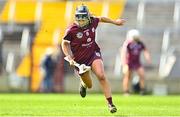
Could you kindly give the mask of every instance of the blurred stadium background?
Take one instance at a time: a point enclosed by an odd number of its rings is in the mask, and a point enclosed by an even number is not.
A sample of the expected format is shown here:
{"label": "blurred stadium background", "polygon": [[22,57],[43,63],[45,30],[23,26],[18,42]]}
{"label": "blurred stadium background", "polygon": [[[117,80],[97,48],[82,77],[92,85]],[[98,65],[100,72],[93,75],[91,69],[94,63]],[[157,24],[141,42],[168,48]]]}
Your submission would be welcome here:
{"label": "blurred stadium background", "polygon": [[[114,19],[119,18],[123,18],[127,20],[126,24],[122,27],[118,27],[108,24],[100,24],[98,29],[97,40],[101,48],[105,66],[105,70],[111,84],[113,92],[120,93],[122,92],[122,76],[120,64],[119,49],[126,37],[126,33],[129,29],[136,28],[140,30],[143,40],[150,51],[152,58],[152,65],[146,65],[142,56],[142,58],[146,69],[146,88],[148,92],[159,95],[174,94],[179,94],[180,92],[180,47],[180,0],[111,0],[107,1],[95,0],[86,0],[82,1],[74,0],[68,1],[64,0],[0,0],[0,80],[0,92],[39,92],[39,89],[42,78],[40,71],[40,61],[47,47],[51,47],[56,48],[60,43],[66,28],[73,20],[74,16],[73,16],[76,6],[82,4],[82,2],[89,7],[90,11],[96,16],[107,16]],[[78,89],[79,82],[75,77],[73,71],[63,59],[63,55],[61,54],[54,77],[54,88],[55,92],[76,92]],[[94,85],[90,92],[100,92],[100,87],[95,78],[93,78]]]}

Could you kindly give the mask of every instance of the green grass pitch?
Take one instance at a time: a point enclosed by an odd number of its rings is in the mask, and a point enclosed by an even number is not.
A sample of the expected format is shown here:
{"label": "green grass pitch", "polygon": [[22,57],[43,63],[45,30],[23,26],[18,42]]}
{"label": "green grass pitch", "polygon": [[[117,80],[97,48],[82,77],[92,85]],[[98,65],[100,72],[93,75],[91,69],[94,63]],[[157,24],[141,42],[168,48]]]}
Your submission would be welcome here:
{"label": "green grass pitch", "polygon": [[82,98],[77,94],[0,94],[0,116],[180,116],[180,96],[146,96],[132,95],[128,97],[123,96],[118,94],[114,94],[113,96],[114,102],[118,109],[118,110],[115,114],[111,114],[108,110],[106,103],[106,101],[103,95],[104,94],[88,94],[86,98]]}

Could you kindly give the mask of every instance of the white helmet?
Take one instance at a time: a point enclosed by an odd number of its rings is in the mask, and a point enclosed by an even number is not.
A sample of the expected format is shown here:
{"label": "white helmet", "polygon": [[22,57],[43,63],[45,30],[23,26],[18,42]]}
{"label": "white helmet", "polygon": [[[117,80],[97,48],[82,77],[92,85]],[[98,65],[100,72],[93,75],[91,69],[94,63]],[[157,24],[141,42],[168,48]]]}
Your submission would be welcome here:
{"label": "white helmet", "polygon": [[[83,5],[79,6],[76,8],[75,16],[75,19],[80,27],[83,28],[89,25],[91,21],[90,22],[91,18],[90,20],[90,14],[87,6]],[[83,20],[83,22],[80,22],[80,20]]]}
{"label": "white helmet", "polygon": [[129,30],[127,33],[127,39],[129,39],[132,40],[130,39],[135,40],[139,40],[140,38],[140,32],[136,29],[131,29],[133,30]]}

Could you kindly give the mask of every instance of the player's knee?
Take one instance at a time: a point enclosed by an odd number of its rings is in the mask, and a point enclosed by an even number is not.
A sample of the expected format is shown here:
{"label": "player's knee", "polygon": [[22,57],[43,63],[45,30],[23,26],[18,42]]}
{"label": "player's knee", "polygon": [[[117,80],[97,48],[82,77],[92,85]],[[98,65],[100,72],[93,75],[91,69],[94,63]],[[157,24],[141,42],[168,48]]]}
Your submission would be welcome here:
{"label": "player's knee", "polygon": [[101,74],[98,76],[99,80],[100,81],[105,81],[105,75],[103,74]]}

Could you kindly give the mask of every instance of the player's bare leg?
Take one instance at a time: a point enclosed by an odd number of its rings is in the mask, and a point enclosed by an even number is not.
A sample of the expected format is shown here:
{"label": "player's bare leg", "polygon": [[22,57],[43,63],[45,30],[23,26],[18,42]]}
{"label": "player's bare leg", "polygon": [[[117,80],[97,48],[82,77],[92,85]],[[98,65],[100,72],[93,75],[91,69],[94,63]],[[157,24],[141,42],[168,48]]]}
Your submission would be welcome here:
{"label": "player's bare leg", "polygon": [[144,88],[145,90],[145,82],[144,84],[145,80],[144,69],[145,68],[141,67],[137,70],[137,74],[139,75],[140,81],[140,90],[141,88],[140,94],[144,95],[143,94],[145,93]]}
{"label": "player's bare leg", "polygon": [[80,75],[81,79],[79,80],[81,80],[80,87],[79,88],[81,89],[79,89],[81,97],[85,97],[86,95],[86,90],[87,88],[91,88],[92,87],[92,83],[89,71],[86,72]]}
{"label": "player's bare leg", "polygon": [[107,100],[109,109],[111,113],[113,113],[117,111],[117,110],[112,101],[112,97],[111,90],[109,83],[106,77],[105,76],[104,67],[103,63],[101,59],[96,59],[95,61],[94,59],[94,63],[93,61],[91,68],[92,66],[92,70],[97,77],[99,81],[105,96]]}
{"label": "player's bare leg", "polygon": [[79,75],[81,76],[81,80],[84,82],[87,87],[88,88],[92,88],[92,81],[90,75],[90,71],[89,71],[85,72],[86,73]]}
{"label": "player's bare leg", "polygon": [[128,69],[124,72],[123,85],[123,91],[125,96],[129,95],[129,83],[131,79],[132,71]]}

